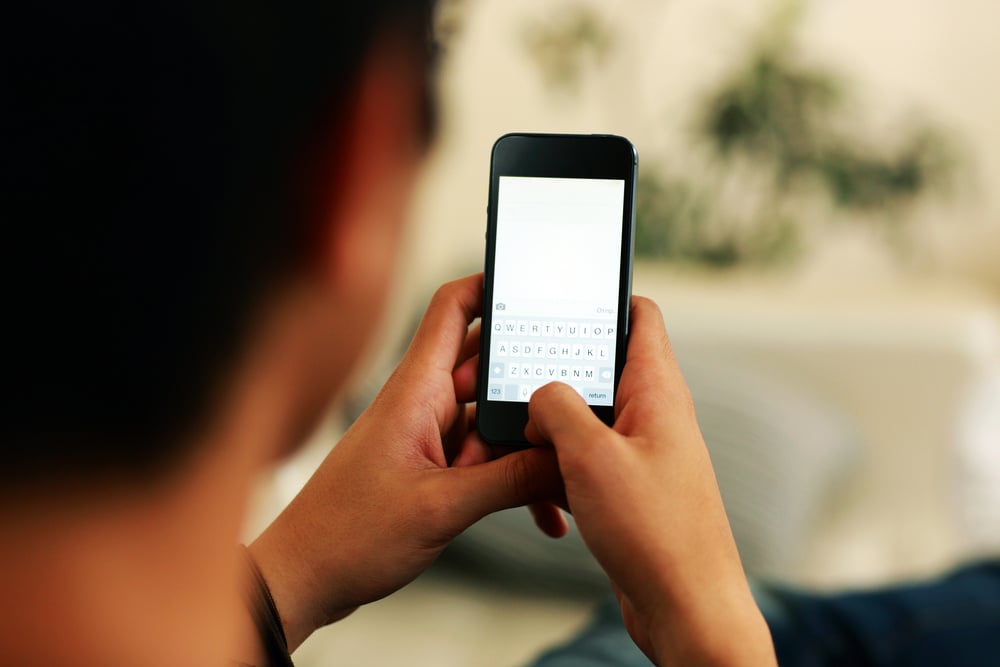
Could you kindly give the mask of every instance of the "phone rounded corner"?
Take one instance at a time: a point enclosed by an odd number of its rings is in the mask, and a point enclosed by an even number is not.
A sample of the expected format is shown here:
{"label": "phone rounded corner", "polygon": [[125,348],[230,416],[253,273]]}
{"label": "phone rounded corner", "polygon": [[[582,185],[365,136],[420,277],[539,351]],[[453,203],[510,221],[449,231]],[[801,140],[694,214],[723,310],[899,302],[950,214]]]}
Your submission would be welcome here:
{"label": "phone rounded corner", "polygon": [[507,132],[497,138],[493,143],[491,150],[491,160],[496,157],[497,151],[501,149],[503,144],[524,136],[524,133],[520,132]]}
{"label": "phone rounded corner", "polygon": [[613,140],[622,144],[624,150],[629,156],[633,165],[638,165],[638,153],[634,143],[627,136],[616,134],[597,134],[592,136]]}
{"label": "phone rounded corner", "polygon": [[632,166],[637,167],[638,163],[638,153],[634,143],[625,136],[617,135],[619,139],[623,142],[628,153],[631,159]]}

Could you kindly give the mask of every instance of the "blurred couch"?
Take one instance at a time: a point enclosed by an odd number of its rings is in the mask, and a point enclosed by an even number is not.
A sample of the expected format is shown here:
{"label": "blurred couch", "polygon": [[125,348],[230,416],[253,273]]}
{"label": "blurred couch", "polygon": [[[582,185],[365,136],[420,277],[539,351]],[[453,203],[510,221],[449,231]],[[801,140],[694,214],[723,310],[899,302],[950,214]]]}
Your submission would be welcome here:
{"label": "blurred couch", "polygon": [[[815,286],[758,277],[743,282],[684,276],[662,267],[644,266],[637,270],[635,291],[653,297],[664,311],[677,355],[688,380],[745,566],[754,576],[820,588],[871,585],[932,575],[965,559],[998,553],[1000,542],[1000,310],[990,297],[963,286],[889,281],[859,289],[857,284]],[[454,566],[519,585],[569,594],[603,590],[604,580],[576,534],[555,544],[538,535],[524,510],[498,514],[470,530],[448,555]]]}

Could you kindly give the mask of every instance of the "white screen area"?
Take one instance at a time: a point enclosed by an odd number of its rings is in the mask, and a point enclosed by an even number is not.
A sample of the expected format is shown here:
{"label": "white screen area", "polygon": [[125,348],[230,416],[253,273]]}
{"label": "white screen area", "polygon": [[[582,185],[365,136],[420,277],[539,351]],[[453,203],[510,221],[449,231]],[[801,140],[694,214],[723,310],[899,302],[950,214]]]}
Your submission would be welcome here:
{"label": "white screen area", "polygon": [[503,177],[499,179],[491,345],[487,399],[526,402],[535,389],[552,381],[563,381],[577,389],[591,405],[611,405],[613,401],[616,331],[625,181],[610,179]]}

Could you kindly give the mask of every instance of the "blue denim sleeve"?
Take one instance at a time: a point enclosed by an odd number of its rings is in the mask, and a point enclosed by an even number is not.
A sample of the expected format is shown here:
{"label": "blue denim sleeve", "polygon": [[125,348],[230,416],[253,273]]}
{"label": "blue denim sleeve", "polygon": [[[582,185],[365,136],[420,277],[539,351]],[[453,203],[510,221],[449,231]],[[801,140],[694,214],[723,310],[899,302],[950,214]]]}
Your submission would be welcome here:
{"label": "blue denim sleeve", "polygon": [[870,665],[880,667],[907,667],[1000,665],[1000,563],[986,563],[964,568],[936,581],[861,592],[820,595],[775,588],[757,590],[757,599],[771,630],[780,664],[796,667],[847,665]]}
{"label": "blue denim sleeve", "polygon": [[617,601],[612,595],[598,606],[590,623],[577,635],[564,645],[553,649],[542,655],[536,662],[532,663],[532,667],[650,667],[651,663],[632,641],[625,628]]}
{"label": "blue denim sleeve", "polygon": [[[970,667],[1000,665],[1000,561],[969,566],[937,581],[858,592],[819,594],[772,586],[754,585],[754,594],[770,628],[780,666],[785,667],[824,667],[857,666],[884,667]],[[647,667],[651,664],[629,639],[616,602],[612,598],[599,607],[592,622],[570,642],[541,656],[532,667]]]}

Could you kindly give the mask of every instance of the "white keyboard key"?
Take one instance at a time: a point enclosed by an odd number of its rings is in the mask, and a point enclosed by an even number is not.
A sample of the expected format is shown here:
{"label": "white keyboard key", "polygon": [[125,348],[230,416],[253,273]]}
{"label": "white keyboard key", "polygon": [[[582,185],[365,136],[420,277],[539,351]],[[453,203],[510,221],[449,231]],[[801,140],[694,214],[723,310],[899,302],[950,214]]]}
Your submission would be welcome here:
{"label": "white keyboard key", "polygon": [[604,327],[599,324],[592,327],[592,336],[595,338],[604,338]]}
{"label": "white keyboard key", "polygon": [[584,350],[584,346],[580,344],[576,344],[572,346],[572,354],[571,358],[575,360],[580,360],[584,358],[583,352]]}
{"label": "white keyboard key", "polygon": [[591,387],[589,388],[583,388],[582,393],[583,397],[590,403],[598,405],[612,405],[612,394],[607,388],[597,388]]}
{"label": "white keyboard key", "polygon": [[584,380],[587,382],[593,382],[596,378],[596,372],[595,368],[591,366],[586,366],[588,367],[584,367],[583,372]]}
{"label": "white keyboard key", "polygon": [[548,364],[545,368],[545,378],[547,382],[550,382],[558,380],[558,369],[557,365],[553,364]]}
{"label": "white keyboard key", "polygon": [[554,330],[553,323],[549,321],[544,321],[546,322],[542,322],[542,336],[550,337],[554,335]]}
{"label": "white keyboard key", "polygon": [[583,377],[583,370],[581,366],[573,365],[571,368],[570,378],[572,382],[578,382],[582,381]]}
{"label": "white keyboard key", "polygon": [[616,338],[616,327],[612,325],[606,327],[605,332],[605,338],[612,339]]}
{"label": "white keyboard key", "polygon": [[507,356],[509,352],[509,343],[501,341],[497,347],[497,356]]}
{"label": "white keyboard key", "polygon": [[541,327],[541,323],[538,321],[531,321],[529,324],[529,335],[534,336],[538,336],[542,334]]}
{"label": "white keyboard key", "polygon": [[609,358],[609,345],[600,345],[597,347],[598,353],[597,358],[601,361],[607,361]]}
{"label": "white keyboard key", "polygon": [[505,320],[495,319],[493,322],[493,330],[495,334],[502,334],[504,321]]}
{"label": "white keyboard key", "polygon": [[584,359],[588,361],[595,361],[597,358],[597,345],[589,344],[584,347]]}
{"label": "white keyboard key", "polygon": [[579,336],[582,338],[589,338],[591,334],[591,328],[589,324],[584,323],[580,325],[580,329]]}
{"label": "white keyboard key", "polygon": [[571,322],[566,324],[566,336],[570,338],[574,338],[578,337],[579,333],[579,324]]}
{"label": "white keyboard key", "polygon": [[508,366],[507,378],[516,378],[520,376],[520,365],[517,363],[509,363]]}
{"label": "white keyboard key", "polygon": [[530,378],[532,375],[533,366],[530,364],[521,364],[520,366],[521,374],[521,378]]}
{"label": "white keyboard key", "polygon": [[524,336],[528,335],[529,326],[529,322],[524,320],[517,320],[517,327],[516,331],[519,336]]}
{"label": "white keyboard key", "polygon": [[559,354],[559,346],[554,343],[550,343],[546,345],[546,358],[552,359],[553,358],[558,358]]}

